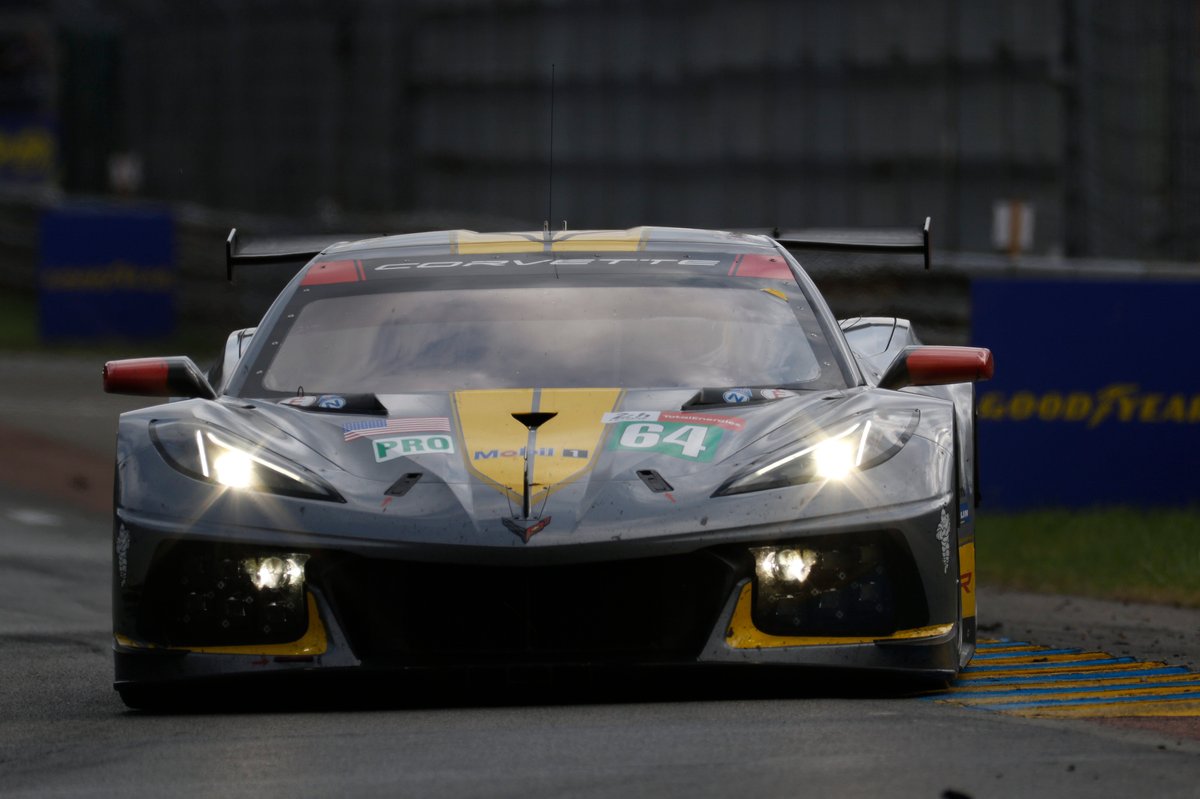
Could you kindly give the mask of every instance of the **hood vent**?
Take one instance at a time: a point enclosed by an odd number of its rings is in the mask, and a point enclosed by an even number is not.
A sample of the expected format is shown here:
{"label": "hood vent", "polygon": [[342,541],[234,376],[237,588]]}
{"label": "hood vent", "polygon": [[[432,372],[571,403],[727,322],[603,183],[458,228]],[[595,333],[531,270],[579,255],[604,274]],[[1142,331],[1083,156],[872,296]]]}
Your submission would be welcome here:
{"label": "hood vent", "polygon": [[661,493],[672,491],[673,487],[655,470],[649,469],[637,471],[637,475],[652,492]]}

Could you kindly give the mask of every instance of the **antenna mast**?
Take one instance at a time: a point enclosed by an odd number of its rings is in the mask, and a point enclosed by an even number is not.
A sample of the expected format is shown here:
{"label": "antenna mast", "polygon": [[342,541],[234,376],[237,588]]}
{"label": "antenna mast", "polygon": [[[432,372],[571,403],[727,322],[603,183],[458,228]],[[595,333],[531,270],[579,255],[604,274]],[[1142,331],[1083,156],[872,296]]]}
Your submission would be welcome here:
{"label": "antenna mast", "polygon": [[545,218],[547,222],[553,218],[552,208],[554,163],[554,116],[555,94],[555,66],[552,62],[551,71],[550,102],[550,125],[548,189],[547,210]]}

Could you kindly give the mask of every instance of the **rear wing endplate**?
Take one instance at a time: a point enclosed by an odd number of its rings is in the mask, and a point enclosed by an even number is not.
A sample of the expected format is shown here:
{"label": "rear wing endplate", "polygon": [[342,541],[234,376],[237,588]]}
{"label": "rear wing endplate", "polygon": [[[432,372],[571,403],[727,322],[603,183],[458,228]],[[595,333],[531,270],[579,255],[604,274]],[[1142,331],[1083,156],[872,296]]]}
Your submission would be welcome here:
{"label": "rear wing endplate", "polygon": [[931,266],[931,247],[930,234],[931,218],[926,217],[923,227],[917,230],[901,229],[808,229],[792,231],[776,231],[775,240],[788,248],[834,250],[861,252],[921,253],[924,257],[924,267],[927,271]]}
{"label": "rear wing endplate", "polygon": [[250,239],[239,237],[237,228],[232,228],[226,240],[226,254],[227,280],[232,283],[234,266],[293,264],[297,269],[330,246],[340,243],[378,237],[379,234],[352,235],[348,234],[329,234],[310,236],[266,237]]}

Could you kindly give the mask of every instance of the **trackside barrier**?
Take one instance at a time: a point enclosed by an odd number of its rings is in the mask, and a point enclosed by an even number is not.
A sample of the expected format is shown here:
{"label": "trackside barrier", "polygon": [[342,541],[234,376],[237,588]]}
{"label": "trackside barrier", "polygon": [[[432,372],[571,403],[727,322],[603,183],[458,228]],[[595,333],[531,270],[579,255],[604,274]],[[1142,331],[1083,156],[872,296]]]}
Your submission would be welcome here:
{"label": "trackside barrier", "polygon": [[995,379],[978,387],[979,438],[982,488],[986,507],[1013,510],[1041,507],[1083,507],[1099,505],[1176,506],[1200,503],[1197,469],[1200,459],[1200,282],[1183,280],[976,278],[971,283],[971,341],[992,348],[997,366]]}

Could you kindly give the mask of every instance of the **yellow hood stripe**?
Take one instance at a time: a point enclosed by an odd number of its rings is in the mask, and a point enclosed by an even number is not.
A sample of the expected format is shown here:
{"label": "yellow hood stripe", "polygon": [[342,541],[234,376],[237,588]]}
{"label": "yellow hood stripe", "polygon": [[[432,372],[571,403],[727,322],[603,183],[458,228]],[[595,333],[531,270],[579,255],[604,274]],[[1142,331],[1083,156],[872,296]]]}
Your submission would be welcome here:
{"label": "yellow hood stripe", "polygon": [[604,431],[603,415],[615,409],[623,391],[615,389],[520,389],[460,391],[453,395],[455,413],[463,444],[463,455],[469,470],[519,504],[524,490],[524,450],[529,439],[528,430],[512,417],[512,413],[551,412],[556,415],[540,427],[534,438],[532,455],[533,465],[530,495],[531,506],[535,508],[554,490],[579,478],[595,464]]}

